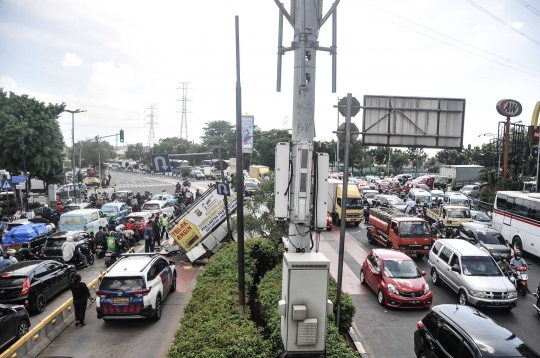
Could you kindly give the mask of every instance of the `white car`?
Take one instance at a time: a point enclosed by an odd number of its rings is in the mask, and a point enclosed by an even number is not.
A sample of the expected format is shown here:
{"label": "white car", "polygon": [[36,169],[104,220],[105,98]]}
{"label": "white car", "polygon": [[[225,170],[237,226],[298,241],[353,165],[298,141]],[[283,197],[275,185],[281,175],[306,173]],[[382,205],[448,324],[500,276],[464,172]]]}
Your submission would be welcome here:
{"label": "white car", "polygon": [[157,200],[152,200],[143,204],[141,210],[143,212],[150,212],[157,215],[161,216],[163,214],[167,214],[168,217],[173,218],[174,208],[172,205],[165,201]]}
{"label": "white car", "polygon": [[177,276],[175,262],[166,260],[154,253],[141,253],[137,254],[123,254],[120,258],[108,271],[104,276],[96,293],[97,297],[96,302],[97,317],[106,321],[113,319],[151,318],[156,321],[160,319],[162,314],[163,302],[169,293],[176,291]]}

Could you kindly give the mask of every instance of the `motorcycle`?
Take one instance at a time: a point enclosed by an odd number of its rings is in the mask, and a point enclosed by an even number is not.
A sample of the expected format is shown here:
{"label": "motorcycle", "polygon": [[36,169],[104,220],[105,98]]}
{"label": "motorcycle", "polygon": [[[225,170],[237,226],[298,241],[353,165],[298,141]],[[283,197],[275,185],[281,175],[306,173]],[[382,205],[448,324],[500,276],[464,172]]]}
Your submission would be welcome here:
{"label": "motorcycle", "polygon": [[104,245],[98,244],[96,247],[96,256],[99,258],[103,258],[105,256],[106,250],[106,246]]}
{"label": "motorcycle", "polygon": [[185,187],[189,187],[191,186],[191,182],[189,180],[185,180],[183,183],[184,188]]}
{"label": "motorcycle", "polygon": [[105,253],[105,264],[108,269],[113,263],[114,263],[118,260],[118,256],[116,251],[107,250]]}
{"label": "motorcycle", "polygon": [[[77,246],[77,251],[78,251],[83,255],[86,257],[88,265],[93,265],[94,261],[94,257],[90,249],[87,244],[83,243]],[[84,263],[79,257],[79,256],[74,254],[71,260],[70,260],[65,263],[75,265],[76,269],[80,269],[84,268]]]}
{"label": "motorcycle", "polygon": [[536,292],[532,295],[537,298],[536,305],[533,305],[533,306],[537,311],[537,312],[540,316],[540,283],[539,285],[536,289]]}
{"label": "motorcycle", "polygon": [[515,283],[516,289],[517,291],[522,293],[522,296],[526,296],[526,294],[528,290],[528,274],[525,272],[529,269],[528,268],[523,266],[521,267],[517,267],[513,273],[513,275],[515,279]]}

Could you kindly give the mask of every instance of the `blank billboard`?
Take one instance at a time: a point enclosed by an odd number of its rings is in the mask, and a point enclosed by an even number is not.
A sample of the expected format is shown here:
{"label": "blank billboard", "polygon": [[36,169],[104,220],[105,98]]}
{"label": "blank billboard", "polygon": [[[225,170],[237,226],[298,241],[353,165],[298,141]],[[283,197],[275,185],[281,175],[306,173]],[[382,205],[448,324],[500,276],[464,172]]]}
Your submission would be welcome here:
{"label": "blank billboard", "polygon": [[435,148],[461,149],[463,144],[464,115],[465,111],[465,99],[445,98],[433,98],[365,95],[363,106],[363,128],[362,141],[364,146],[418,147]]}

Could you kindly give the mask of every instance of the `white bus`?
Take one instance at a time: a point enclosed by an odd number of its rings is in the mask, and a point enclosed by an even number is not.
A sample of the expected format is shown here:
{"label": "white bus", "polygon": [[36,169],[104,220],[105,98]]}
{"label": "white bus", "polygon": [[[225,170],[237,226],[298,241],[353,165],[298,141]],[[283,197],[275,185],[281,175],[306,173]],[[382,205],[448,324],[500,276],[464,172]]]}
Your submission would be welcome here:
{"label": "white bus", "polygon": [[540,256],[540,193],[524,193],[516,191],[499,191],[495,199],[493,215],[493,227],[500,232],[507,241],[514,249],[519,248],[520,250],[528,252],[536,256]]}

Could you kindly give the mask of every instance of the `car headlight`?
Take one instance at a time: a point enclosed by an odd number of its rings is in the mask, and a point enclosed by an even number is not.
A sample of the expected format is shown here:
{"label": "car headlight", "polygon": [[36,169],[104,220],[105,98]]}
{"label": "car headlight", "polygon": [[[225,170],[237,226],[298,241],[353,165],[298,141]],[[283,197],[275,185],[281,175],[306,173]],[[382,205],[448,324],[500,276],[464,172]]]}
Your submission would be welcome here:
{"label": "car headlight", "polygon": [[486,293],[483,291],[472,290],[468,293],[472,296],[479,298],[484,298],[486,297]]}
{"label": "car headlight", "polygon": [[394,294],[399,295],[399,293],[395,286],[391,284],[389,284],[387,285],[389,292],[390,292]]}
{"label": "car headlight", "polygon": [[510,299],[517,298],[517,291],[512,291],[508,293],[508,298]]}
{"label": "car headlight", "polygon": [[428,292],[429,294],[430,288],[428,284],[427,283],[424,288],[424,292],[423,292],[425,296]]}

